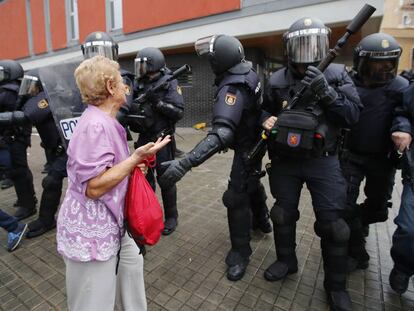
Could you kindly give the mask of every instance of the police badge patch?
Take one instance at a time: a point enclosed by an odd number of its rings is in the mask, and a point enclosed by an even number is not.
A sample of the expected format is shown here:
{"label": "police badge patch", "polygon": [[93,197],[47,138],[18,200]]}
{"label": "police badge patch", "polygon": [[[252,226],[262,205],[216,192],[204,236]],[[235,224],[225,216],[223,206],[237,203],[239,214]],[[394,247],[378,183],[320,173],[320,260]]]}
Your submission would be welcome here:
{"label": "police badge patch", "polygon": [[44,109],[47,107],[48,107],[48,103],[47,100],[43,99],[39,101],[37,105],[39,107],[37,108]]}
{"label": "police badge patch", "polygon": [[237,96],[233,94],[229,93],[227,93],[225,99],[225,103],[230,106],[235,105],[237,98]]}
{"label": "police badge patch", "polygon": [[296,147],[300,144],[301,138],[301,134],[297,133],[295,133],[289,132],[287,138],[287,142],[288,146],[292,147]]}

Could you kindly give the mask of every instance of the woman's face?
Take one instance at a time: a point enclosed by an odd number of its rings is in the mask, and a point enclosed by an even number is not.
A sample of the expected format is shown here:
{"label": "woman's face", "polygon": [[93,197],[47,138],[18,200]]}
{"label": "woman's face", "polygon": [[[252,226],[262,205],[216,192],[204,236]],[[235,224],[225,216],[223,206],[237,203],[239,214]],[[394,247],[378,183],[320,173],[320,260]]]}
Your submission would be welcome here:
{"label": "woman's face", "polygon": [[116,76],[116,79],[113,85],[113,99],[119,106],[120,108],[126,101],[126,86],[123,82],[123,80],[120,74],[119,73],[117,78]]}

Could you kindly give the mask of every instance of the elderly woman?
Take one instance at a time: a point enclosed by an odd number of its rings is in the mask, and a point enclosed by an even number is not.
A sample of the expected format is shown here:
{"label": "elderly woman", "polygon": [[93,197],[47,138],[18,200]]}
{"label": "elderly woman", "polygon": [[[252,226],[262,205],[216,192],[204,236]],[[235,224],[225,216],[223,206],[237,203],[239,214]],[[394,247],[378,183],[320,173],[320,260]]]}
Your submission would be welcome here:
{"label": "elderly woman", "polygon": [[126,138],[126,132],[115,117],[120,108],[125,102],[125,89],[119,70],[119,64],[100,55],[82,62],[75,72],[75,78],[84,102],[89,104],[80,119],[69,143],[67,168],[68,176],[68,188],[59,212],[57,223],[57,241],[58,251],[64,258],[66,266],[66,285],[68,305],[69,310],[146,310],[146,303],[143,273],[143,258],[133,240],[125,232],[123,215],[124,203],[130,172],[146,158],[153,155],[170,141],[169,137],[154,143],[149,143],[137,149],[130,156]]}

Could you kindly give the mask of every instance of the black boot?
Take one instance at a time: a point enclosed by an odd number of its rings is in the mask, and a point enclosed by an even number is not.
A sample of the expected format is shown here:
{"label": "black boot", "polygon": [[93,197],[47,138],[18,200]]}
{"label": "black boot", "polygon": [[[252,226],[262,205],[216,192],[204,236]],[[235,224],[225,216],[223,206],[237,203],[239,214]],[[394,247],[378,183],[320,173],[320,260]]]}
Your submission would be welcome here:
{"label": "black boot", "polygon": [[56,223],[54,222],[50,225],[46,225],[39,219],[36,220],[31,222],[30,222],[28,226],[29,226],[29,230],[26,234],[27,239],[28,238],[33,238],[42,235],[47,232],[54,229],[56,227]]}
{"label": "black boot", "polygon": [[226,263],[228,266],[227,274],[227,278],[231,281],[237,281],[241,279],[244,275],[246,271],[249,261],[249,256],[246,254],[243,255],[240,251],[230,250],[226,258]]}
{"label": "black boot", "polygon": [[399,270],[394,267],[391,272],[389,278],[390,285],[393,290],[400,295],[401,295],[407,291],[409,283],[410,277],[410,276]]}
{"label": "black boot", "polygon": [[325,275],[324,284],[328,299],[331,310],[344,311],[352,311],[352,302],[346,288],[347,260],[348,242],[350,235],[350,231],[346,222],[342,219],[337,219],[339,220],[315,224],[315,231],[321,238],[321,245],[324,268]]}
{"label": "black boot", "polygon": [[18,208],[14,216],[20,221],[21,220],[30,217],[36,213],[35,200],[34,201],[35,195],[33,183],[33,177],[30,170],[26,170],[22,172],[17,176],[13,176],[13,180],[16,194],[18,200],[21,205]]}
{"label": "black boot", "polygon": [[363,227],[359,218],[360,217],[355,217],[355,218],[347,222],[350,229],[350,237],[348,245],[348,249],[347,270],[349,273],[357,269],[367,269],[369,265],[369,261],[370,257],[365,248],[366,241],[364,236]]}
{"label": "black boot", "polygon": [[265,270],[264,275],[265,279],[269,281],[277,281],[283,279],[289,275],[298,272],[298,263],[295,251],[296,244],[295,240],[296,234],[296,223],[288,225],[275,225],[274,235],[277,260]]}
{"label": "black boot", "polygon": [[250,256],[252,252],[250,245],[251,213],[249,201],[249,196],[245,193],[239,193],[229,189],[223,194],[223,202],[227,209],[227,213],[230,237],[232,247],[226,258],[226,264],[228,265],[227,278],[232,281],[240,280],[244,275],[248,265]]}
{"label": "black boot", "polygon": [[162,200],[163,202],[165,220],[164,225],[164,229],[162,233],[164,235],[169,235],[175,231],[178,224],[178,220],[177,199],[177,189],[175,185],[169,189],[161,189]]}
{"label": "black boot", "polygon": [[162,234],[166,236],[169,235],[175,231],[178,224],[178,222],[177,218],[167,218],[164,223],[164,228],[162,232]]}

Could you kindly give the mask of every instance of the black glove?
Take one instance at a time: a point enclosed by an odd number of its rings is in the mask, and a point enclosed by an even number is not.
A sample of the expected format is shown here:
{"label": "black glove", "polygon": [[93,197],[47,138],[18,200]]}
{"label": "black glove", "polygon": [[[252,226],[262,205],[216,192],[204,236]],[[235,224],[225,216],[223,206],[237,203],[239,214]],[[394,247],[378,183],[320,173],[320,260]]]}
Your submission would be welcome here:
{"label": "black glove", "polygon": [[165,172],[160,176],[158,178],[158,182],[161,188],[168,189],[174,186],[176,182],[178,182],[192,167],[192,165],[188,158],[183,158],[185,159],[177,160],[167,161],[160,164],[161,168]]}
{"label": "black glove", "polygon": [[327,106],[335,101],[338,95],[334,89],[330,87],[325,77],[321,71],[317,68],[313,66],[309,66],[306,71],[304,79],[303,78],[302,83],[310,88],[318,98],[318,100],[323,106]]}
{"label": "black glove", "polygon": [[160,98],[156,91],[155,93],[151,87],[145,94],[147,95],[145,97],[146,101],[147,101],[153,104],[157,104],[160,100]]}

